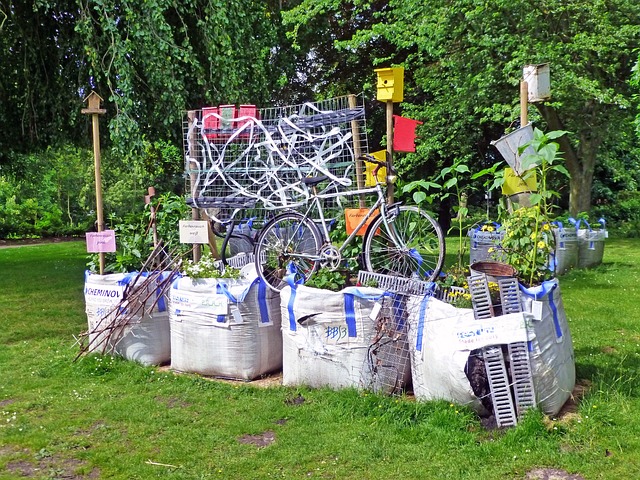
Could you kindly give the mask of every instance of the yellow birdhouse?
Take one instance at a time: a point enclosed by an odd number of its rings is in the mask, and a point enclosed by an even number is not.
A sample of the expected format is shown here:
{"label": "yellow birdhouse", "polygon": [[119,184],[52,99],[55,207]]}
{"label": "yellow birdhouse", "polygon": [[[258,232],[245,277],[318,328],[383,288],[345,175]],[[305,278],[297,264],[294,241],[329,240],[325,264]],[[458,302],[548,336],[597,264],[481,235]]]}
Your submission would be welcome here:
{"label": "yellow birdhouse", "polygon": [[382,101],[403,102],[403,96],[404,72],[404,67],[394,67],[390,68],[383,68],[374,70],[377,74],[377,100]]}

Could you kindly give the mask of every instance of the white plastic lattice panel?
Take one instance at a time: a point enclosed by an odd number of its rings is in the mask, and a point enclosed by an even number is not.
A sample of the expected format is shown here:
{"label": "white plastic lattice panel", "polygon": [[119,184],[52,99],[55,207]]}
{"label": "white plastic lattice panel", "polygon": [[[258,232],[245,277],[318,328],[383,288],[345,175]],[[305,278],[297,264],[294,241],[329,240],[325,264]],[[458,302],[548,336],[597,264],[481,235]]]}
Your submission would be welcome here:
{"label": "white plastic lattice panel", "polygon": [[503,315],[522,312],[522,307],[521,302],[519,285],[515,278],[509,278],[507,279],[502,279],[498,282]]}
{"label": "white plastic lattice panel", "polygon": [[255,257],[253,253],[239,253],[230,258],[226,259],[227,265],[236,268],[241,268],[247,265],[255,262]]}
{"label": "white plastic lattice panel", "polygon": [[510,361],[511,380],[512,380],[518,417],[519,417],[528,409],[536,406],[535,396],[531,366],[526,342],[516,342],[508,345],[508,350]]}
{"label": "white plastic lattice panel", "polygon": [[358,282],[362,285],[375,285],[376,288],[390,292],[424,296],[436,286],[432,283],[417,280],[365,271],[359,271],[358,276]]}
{"label": "white plastic lattice panel", "polygon": [[469,290],[472,298],[472,303],[475,319],[486,319],[494,316],[493,306],[491,301],[489,289],[485,275],[476,275],[468,277]]}
{"label": "white plastic lattice panel", "polygon": [[517,418],[509,383],[509,379],[506,368],[501,346],[491,346],[483,348],[483,355],[493,403],[496,422],[499,427],[515,426],[517,422]]}

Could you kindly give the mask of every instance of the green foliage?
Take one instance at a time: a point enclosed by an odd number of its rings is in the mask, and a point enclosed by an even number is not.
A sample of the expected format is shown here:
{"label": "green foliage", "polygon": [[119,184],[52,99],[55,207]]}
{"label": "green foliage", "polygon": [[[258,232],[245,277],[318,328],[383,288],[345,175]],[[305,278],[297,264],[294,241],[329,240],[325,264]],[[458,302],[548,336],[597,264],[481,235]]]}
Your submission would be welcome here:
{"label": "green foliage", "polygon": [[640,236],[640,192],[636,191],[621,191],[615,196],[615,200],[602,205],[596,205],[591,212],[591,216],[596,219],[603,218],[606,220],[608,230],[619,236],[628,237],[636,237]]}
{"label": "green foliage", "polygon": [[182,119],[185,110],[206,104],[255,103],[265,100],[277,77],[272,71],[279,53],[274,47],[277,39],[277,16],[273,15],[270,4],[245,0],[231,0],[223,4],[210,0],[192,0],[172,4],[156,0],[141,3],[133,0],[98,0],[89,2],[81,1],[75,31],[83,41],[89,73],[105,93],[107,102],[118,115],[111,117],[108,128],[117,154],[124,158],[142,156],[145,149],[145,138],[167,138],[176,143],[180,136]]}
{"label": "green foliage", "polygon": [[344,273],[342,272],[330,270],[329,268],[323,267],[314,272],[312,276],[308,278],[305,284],[306,286],[334,291],[338,291],[344,288],[347,280]]}
{"label": "green foliage", "polygon": [[[114,215],[110,215],[110,228],[115,231],[117,248],[117,252],[105,254],[105,272],[126,272],[139,270],[142,266],[154,247],[151,223],[152,217],[150,205],[145,205],[145,210],[138,214],[133,213],[126,216],[124,220],[120,220]],[[181,197],[171,193],[166,193],[152,200],[155,211],[156,228],[158,239],[163,242],[165,249],[178,255],[185,255],[189,249],[188,244],[179,244],[179,221],[190,218],[190,209]],[[91,272],[99,272],[99,254],[89,254],[87,266]]]}
{"label": "green foliage", "polygon": [[[405,96],[401,114],[425,122],[418,129],[419,140],[416,153],[398,156],[397,165],[401,172],[410,172],[412,179],[431,180],[443,168],[451,166],[456,158],[463,158],[474,172],[495,163],[496,154],[489,142],[500,137],[519,116],[519,85],[524,65],[550,62],[552,78],[552,102],[529,109],[530,119],[548,130],[565,128],[573,133],[568,144],[575,153],[568,168],[572,173],[571,183],[575,191],[586,192],[588,208],[592,176],[597,161],[615,161],[617,145],[630,145],[629,137],[634,137],[632,121],[638,101],[628,83],[640,38],[640,4],[628,0],[573,2],[550,0],[538,8],[525,0],[480,3],[474,0],[457,0],[450,2],[415,0],[403,2],[304,0],[283,14],[292,34],[303,48],[302,35],[314,46],[331,44],[325,48],[313,49],[313,66],[326,82],[350,81],[354,72],[337,64],[335,59],[358,57],[352,65],[366,64],[355,71],[360,75],[376,66],[401,65],[405,67]],[[384,131],[384,119],[379,114],[375,130]],[[373,74],[361,82],[365,89],[371,88]],[[548,107],[554,107],[560,118],[554,118]],[[566,200],[570,190],[565,188],[560,191]],[[322,34],[330,27],[331,35]]]}
{"label": "green foliage", "polygon": [[[363,244],[363,236],[355,236],[351,241],[351,243],[345,247],[342,253],[344,268],[352,272],[356,272],[362,267],[361,256]],[[346,219],[343,212],[339,211],[329,233],[331,243],[335,246],[340,246],[348,237],[346,230]]]}
{"label": "green foliage", "polygon": [[222,269],[216,264],[217,260],[213,258],[210,252],[205,252],[197,263],[191,260],[185,261],[182,265],[183,274],[192,279],[217,278],[240,279],[240,269],[229,266]]}
{"label": "green foliage", "polygon": [[[451,166],[443,168],[433,181],[418,180],[407,183],[402,189],[403,193],[413,192],[413,200],[418,206],[425,202],[431,204],[436,199],[442,202],[446,201],[450,196],[455,199],[454,209],[456,226],[450,228],[449,233],[456,227],[459,236],[458,251],[458,268],[463,269],[463,259],[466,249],[464,231],[468,224],[469,209],[467,205],[468,193],[472,188],[467,184],[470,170],[463,158],[455,158]],[[435,191],[430,195],[426,194],[430,190]]]}
{"label": "green foliage", "polygon": [[532,147],[535,153],[521,156],[521,168],[526,172],[521,176],[525,181],[535,172],[539,180],[538,191],[534,192],[530,195],[530,201],[531,205],[539,205],[543,215],[552,216],[553,204],[554,199],[560,198],[559,192],[555,191],[550,188],[549,178],[554,173],[558,173],[569,179],[570,175],[563,164],[563,160],[559,151],[559,145],[552,141],[568,133],[564,131],[553,131],[545,134],[540,130],[534,127],[534,137],[532,141],[522,146],[519,152],[524,152],[528,147]]}
{"label": "green foliage", "polygon": [[540,206],[518,208],[502,221],[501,230],[505,232],[498,251],[499,259],[512,266],[517,270],[519,278],[528,286],[536,285],[549,278],[550,271],[548,263],[549,255],[554,251],[555,242],[548,219],[541,211]]}
{"label": "green foliage", "polygon": [[87,191],[93,176],[90,152],[67,144],[56,148],[51,147],[37,154],[16,155],[17,161],[9,172],[0,178],[0,230],[0,236],[13,236],[17,237],[34,236],[73,235],[86,231],[91,224],[89,209],[91,205],[87,203]]}
{"label": "green foliage", "polygon": [[[505,234],[501,242],[500,248],[495,255],[496,258],[507,263],[516,269],[521,280],[528,285],[535,285],[548,278],[549,272],[548,260],[555,247],[555,239],[551,231],[551,220],[554,207],[553,200],[559,197],[559,193],[550,188],[549,177],[554,173],[568,177],[569,173],[563,165],[558,144],[552,140],[562,137],[567,132],[561,131],[553,131],[546,134],[535,127],[533,139],[520,147],[520,155],[531,146],[533,152],[521,156],[522,181],[526,181],[534,173],[538,181],[537,191],[529,193],[528,198],[529,206],[522,207],[514,206],[502,210],[500,215],[501,229]],[[501,187],[504,181],[504,174],[499,177],[484,182],[494,188]],[[495,173],[496,165],[481,172],[477,176]]]}

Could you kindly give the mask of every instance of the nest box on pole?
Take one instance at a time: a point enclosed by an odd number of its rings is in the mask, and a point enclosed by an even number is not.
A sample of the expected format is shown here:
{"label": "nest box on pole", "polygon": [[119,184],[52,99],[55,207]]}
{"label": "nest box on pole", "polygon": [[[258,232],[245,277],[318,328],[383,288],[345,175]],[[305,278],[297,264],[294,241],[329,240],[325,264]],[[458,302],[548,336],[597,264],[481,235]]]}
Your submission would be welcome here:
{"label": "nest box on pole", "polygon": [[[387,158],[390,166],[392,165],[393,157],[393,102],[403,102],[404,76],[404,67],[392,67],[390,68],[382,68],[373,70],[377,73],[377,100],[386,102],[386,104]],[[393,184],[389,183],[387,189],[387,202],[391,205],[394,201],[394,191]]]}
{"label": "nest box on pole", "polygon": [[[94,90],[83,100],[88,103],[88,108],[81,109],[81,113],[91,115],[92,117],[92,129],[94,156],[95,174],[96,203],[97,225],[97,231],[100,232],[104,230],[103,206],[101,181],[100,160],[99,115],[106,113],[106,109],[100,108],[103,100]],[[100,252],[100,257],[99,266],[101,276],[104,272],[104,267],[105,257],[104,252]]]}

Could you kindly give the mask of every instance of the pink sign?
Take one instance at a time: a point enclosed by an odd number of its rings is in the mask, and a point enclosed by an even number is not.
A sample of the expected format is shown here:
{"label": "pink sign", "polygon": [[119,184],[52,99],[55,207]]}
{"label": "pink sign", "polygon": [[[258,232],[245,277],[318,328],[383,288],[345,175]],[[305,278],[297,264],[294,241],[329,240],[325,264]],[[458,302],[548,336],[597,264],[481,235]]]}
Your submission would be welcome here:
{"label": "pink sign", "polygon": [[101,253],[116,252],[116,243],[114,230],[105,230],[101,232],[86,232],[87,252],[92,253]]}

